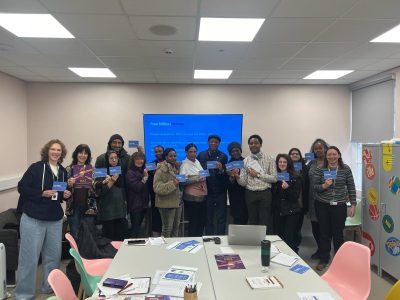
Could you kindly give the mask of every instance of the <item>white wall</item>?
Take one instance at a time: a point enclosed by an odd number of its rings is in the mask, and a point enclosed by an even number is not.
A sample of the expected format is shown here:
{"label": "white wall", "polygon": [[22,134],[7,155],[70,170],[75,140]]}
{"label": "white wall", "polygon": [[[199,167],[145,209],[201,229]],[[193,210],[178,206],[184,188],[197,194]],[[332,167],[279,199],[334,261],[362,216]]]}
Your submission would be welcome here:
{"label": "white wall", "polygon": [[[142,113],[148,113],[240,113],[244,114],[243,135],[243,142],[247,143],[247,137],[254,133],[260,134],[265,140],[263,150],[273,155],[282,152],[286,152],[292,147],[297,146],[304,152],[308,152],[310,145],[316,137],[321,137],[341,148],[346,161],[350,156],[350,92],[346,86],[310,86],[215,85],[106,84],[28,83],[28,100],[28,162],[39,160],[39,151],[43,144],[52,138],[59,138],[64,141],[69,151],[66,162],[70,162],[70,155],[78,143],[89,143],[95,157],[106,150],[107,141],[112,134],[119,133],[123,136],[126,142],[130,139],[137,139],[143,142]],[[247,146],[243,146],[246,154],[248,153]]]}
{"label": "white wall", "polygon": [[[4,182],[4,180],[21,176],[26,169],[27,163],[27,107],[26,84],[22,81],[0,72],[0,88],[1,92],[0,101],[0,117],[1,123],[0,138],[1,142],[0,153],[0,182]],[[15,188],[0,192],[0,212],[11,207],[15,207],[18,199],[18,194]]]}

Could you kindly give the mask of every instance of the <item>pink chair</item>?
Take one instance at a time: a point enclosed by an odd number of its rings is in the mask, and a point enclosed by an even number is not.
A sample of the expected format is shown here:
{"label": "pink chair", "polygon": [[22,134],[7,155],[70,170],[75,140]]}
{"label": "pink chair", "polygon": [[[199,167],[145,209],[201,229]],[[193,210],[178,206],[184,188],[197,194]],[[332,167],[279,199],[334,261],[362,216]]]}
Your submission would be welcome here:
{"label": "pink chair", "polygon": [[112,241],[111,244],[115,249],[119,250],[123,243],[122,241]]}
{"label": "pink chair", "polygon": [[331,264],[326,272],[322,277],[344,300],[364,300],[368,298],[370,292],[371,286],[370,261],[370,249],[363,245],[353,242],[345,242],[340,248],[334,257]]}
{"label": "pink chair", "polygon": [[[82,261],[84,266],[87,273],[93,276],[103,276],[112,262],[112,258],[91,259],[86,259],[81,256]],[[75,249],[78,253],[79,254],[78,246],[77,245],[75,240],[74,239],[71,234],[67,233],[66,232],[65,236],[68,241],[69,241],[71,248]]]}
{"label": "pink chair", "polygon": [[78,297],[76,296],[70,281],[69,280],[63,272],[58,269],[53,269],[50,273],[48,277],[48,281],[53,290],[55,294],[59,299],[66,300],[78,300]]}

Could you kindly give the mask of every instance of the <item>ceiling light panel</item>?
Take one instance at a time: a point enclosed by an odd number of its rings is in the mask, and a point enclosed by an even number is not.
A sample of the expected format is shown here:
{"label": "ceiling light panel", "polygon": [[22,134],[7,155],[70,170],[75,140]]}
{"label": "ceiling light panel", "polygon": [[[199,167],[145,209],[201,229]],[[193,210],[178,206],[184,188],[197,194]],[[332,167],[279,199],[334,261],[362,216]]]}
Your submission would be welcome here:
{"label": "ceiling light panel", "polygon": [[353,70],[318,70],[314,72],[303,78],[304,79],[337,79],[342,77],[348,74],[353,72]]}
{"label": "ceiling light panel", "polygon": [[194,79],[228,79],[230,76],[232,72],[232,70],[195,70],[194,73]]}
{"label": "ceiling light panel", "polygon": [[108,68],[81,68],[69,67],[68,69],[75,73],[76,74],[81,77],[90,78],[115,78],[116,76],[115,74],[111,72]]}
{"label": "ceiling light panel", "polygon": [[400,24],[386,32],[372,40],[369,42],[384,43],[400,43]]}

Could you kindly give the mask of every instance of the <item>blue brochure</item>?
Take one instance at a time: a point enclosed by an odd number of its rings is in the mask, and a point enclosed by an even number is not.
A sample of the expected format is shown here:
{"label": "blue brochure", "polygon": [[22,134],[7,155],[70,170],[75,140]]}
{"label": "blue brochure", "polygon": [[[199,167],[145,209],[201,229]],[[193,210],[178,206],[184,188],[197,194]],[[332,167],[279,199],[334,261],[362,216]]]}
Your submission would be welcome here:
{"label": "blue brochure", "polygon": [[145,168],[149,171],[151,171],[156,170],[157,166],[155,162],[151,162],[153,163],[147,163],[145,166]]}
{"label": "blue brochure", "polygon": [[122,173],[121,166],[117,166],[111,167],[110,165],[109,170],[109,174],[112,175],[118,175]]}
{"label": "blue brochure", "polygon": [[207,169],[216,169],[217,167],[217,161],[207,161]]}
{"label": "blue brochure", "polygon": [[62,192],[66,190],[67,188],[67,182],[60,182],[56,181],[54,182],[53,183],[52,190],[59,192]]}
{"label": "blue brochure", "polygon": [[95,168],[93,173],[93,177],[106,177],[107,173],[107,169],[105,168]]}
{"label": "blue brochure", "polygon": [[207,169],[205,170],[203,170],[199,171],[199,176],[203,177],[207,177],[210,176],[209,170]]}
{"label": "blue brochure", "polygon": [[300,265],[302,264],[297,264],[295,265],[288,270],[290,270],[297,273],[302,274],[309,270],[310,268],[308,266]]}
{"label": "blue brochure", "polygon": [[226,170],[229,171],[233,170],[234,169],[240,169],[244,168],[244,163],[241,159],[240,161],[233,161],[229,163],[226,164]]}
{"label": "blue brochure", "polygon": [[139,141],[137,140],[129,140],[128,145],[129,148],[137,148],[139,145]]}
{"label": "blue brochure", "polygon": [[280,181],[289,181],[289,173],[287,172],[278,172],[277,175],[277,180]]}
{"label": "blue brochure", "polygon": [[294,169],[297,171],[301,171],[302,169],[302,163],[300,162],[294,162]]}
{"label": "blue brochure", "polygon": [[310,153],[305,153],[305,159],[309,161],[314,160],[315,158],[315,156],[313,152],[308,152]]}
{"label": "blue brochure", "polygon": [[177,174],[175,175],[177,180],[180,182],[186,182],[186,175],[184,174]]}
{"label": "blue brochure", "polygon": [[330,179],[331,179],[335,180],[337,175],[336,170],[331,171],[329,170],[325,171],[324,172],[324,178],[325,180]]}

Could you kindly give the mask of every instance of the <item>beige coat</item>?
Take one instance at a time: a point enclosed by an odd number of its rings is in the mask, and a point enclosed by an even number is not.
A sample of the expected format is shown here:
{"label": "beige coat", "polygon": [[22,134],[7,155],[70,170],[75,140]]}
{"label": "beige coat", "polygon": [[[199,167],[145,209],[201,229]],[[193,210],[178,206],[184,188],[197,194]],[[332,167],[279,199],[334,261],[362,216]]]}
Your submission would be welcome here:
{"label": "beige coat", "polygon": [[180,203],[180,194],[179,187],[175,186],[174,182],[175,180],[175,176],[178,172],[178,170],[170,164],[165,161],[158,164],[157,169],[154,176],[153,188],[156,195],[155,200],[155,206],[161,208],[178,208]]}

